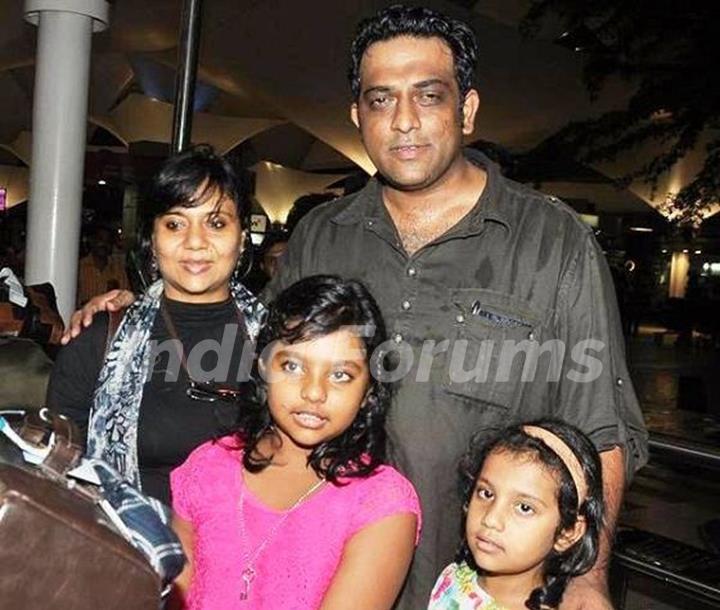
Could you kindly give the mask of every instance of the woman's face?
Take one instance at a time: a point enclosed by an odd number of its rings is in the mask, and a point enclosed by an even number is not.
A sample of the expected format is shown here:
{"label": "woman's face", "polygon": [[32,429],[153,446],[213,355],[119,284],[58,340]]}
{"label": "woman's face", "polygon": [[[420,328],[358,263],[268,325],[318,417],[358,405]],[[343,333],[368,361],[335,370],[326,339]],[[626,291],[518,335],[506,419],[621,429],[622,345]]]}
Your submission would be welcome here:
{"label": "woman's face", "polygon": [[165,295],[170,299],[194,303],[206,303],[224,301],[229,295],[229,281],[239,256],[243,239],[243,232],[235,203],[226,197],[219,200],[218,194],[212,194],[201,204],[194,207],[174,207],[154,220],[152,241],[153,249],[164,284]]}

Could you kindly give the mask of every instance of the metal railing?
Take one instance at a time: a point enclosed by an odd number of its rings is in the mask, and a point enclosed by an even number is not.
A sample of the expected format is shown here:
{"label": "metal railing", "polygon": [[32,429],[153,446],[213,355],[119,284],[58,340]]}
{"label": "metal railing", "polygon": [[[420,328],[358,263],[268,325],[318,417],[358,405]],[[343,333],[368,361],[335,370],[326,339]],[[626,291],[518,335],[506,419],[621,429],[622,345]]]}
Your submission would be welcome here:
{"label": "metal railing", "polygon": [[683,458],[683,463],[687,464],[691,463],[715,469],[720,469],[720,449],[711,446],[661,433],[650,433],[649,446],[652,456],[659,458]]}
{"label": "metal railing", "polygon": [[[616,602],[620,608],[625,608],[625,599],[630,575],[640,575],[662,584],[676,594],[692,600],[703,608],[720,608],[720,556],[649,532],[631,529],[619,532],[613,554],[613,566],[611,584]],[[685,466],[699,466],[713,471],[720,470],[720,452],[718,448],[665,434],[651,433],[649,443],[651,460]]]}

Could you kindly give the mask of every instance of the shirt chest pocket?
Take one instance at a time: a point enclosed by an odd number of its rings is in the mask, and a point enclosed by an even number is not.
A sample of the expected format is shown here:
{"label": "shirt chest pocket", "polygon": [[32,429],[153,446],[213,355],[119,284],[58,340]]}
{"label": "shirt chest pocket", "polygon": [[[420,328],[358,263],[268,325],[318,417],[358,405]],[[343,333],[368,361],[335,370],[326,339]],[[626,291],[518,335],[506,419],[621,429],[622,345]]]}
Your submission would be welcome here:
{"label": "shirt chest pocket", "polygon": [[457,289],[450,292],[450,308],[454,315],[449,347],[446,353],[443,387],[449,393],[505,408],[512,407],[513,397],[521,383],[528,380],[533,371],[533,358],[537,357],[537,348],[542,340],[542,315],[534,312],[526,302],[507,294],[481,289]]}

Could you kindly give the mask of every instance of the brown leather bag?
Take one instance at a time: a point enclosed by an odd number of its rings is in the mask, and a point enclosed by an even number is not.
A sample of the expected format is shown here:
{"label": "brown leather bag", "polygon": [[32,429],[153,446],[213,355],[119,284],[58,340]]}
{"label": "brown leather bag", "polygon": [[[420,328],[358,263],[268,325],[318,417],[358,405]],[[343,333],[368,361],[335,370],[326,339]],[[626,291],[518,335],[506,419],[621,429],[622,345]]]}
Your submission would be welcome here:
{"label": "brown leather bag", "polygon": [[[4,608],[22,609],[103,610],[146,610],[160,607],[160,579],[140,552],[133,548],[113,527],[96,503],[99,498],[92,490],[66,477],[66,473],[78,463],[81,453],[77,428],[67,419],[52,415],[50,422],[56,436],[55,445],[40,467],[29,466],[16,454],[17,448],[0,437],[0,605]],[[29,443],[40,444],[48,432],[48,424],[35,415],[28,415],[20,435]]]}

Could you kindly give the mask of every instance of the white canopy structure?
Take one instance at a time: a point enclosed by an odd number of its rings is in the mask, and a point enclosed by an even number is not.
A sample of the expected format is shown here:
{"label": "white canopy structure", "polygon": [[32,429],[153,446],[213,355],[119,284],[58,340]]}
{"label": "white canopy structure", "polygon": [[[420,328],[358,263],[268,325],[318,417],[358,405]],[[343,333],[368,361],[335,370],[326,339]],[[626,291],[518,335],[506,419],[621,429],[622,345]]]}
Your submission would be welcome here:
{"label": "white canopy structure", "polygon": [[[300,3],[289,0],[249,3],[230,0],[205,2],[194,124],[193,141],[212,143],[222,152],[281,124],[292,124],[337,153],[329,165],[312,170],[361,168],[369,173],[375,172],[348,117],[350,97],[346,77],[348,47],[356,22],[390,2],[312,0]],[[591,104],[581,82],[579,57],[552,42],[555,33],[527,41],[517,33],[517,21],[529,4],[526,0],[478,2],[429,0],[426,4],[468,21],[477,33],[480,46],[478,81],[481,105],[474,138],[495,142],[515,152],[530,148],[570,120],[584,118],[612,107],[624,99],[624,89],[615,86],[597,103]],[[94,36],[90,79],[89,140],[99,127],[113,134],[122,145],[145,141],[168,142],[171,134],[171,111],[181,0],[125,0],[113,4],[109,29]],[[31,110],[36,31],[23,20],[22,3],[1,0],[0,44],[0,143],[25,163],[30,164]]]}

